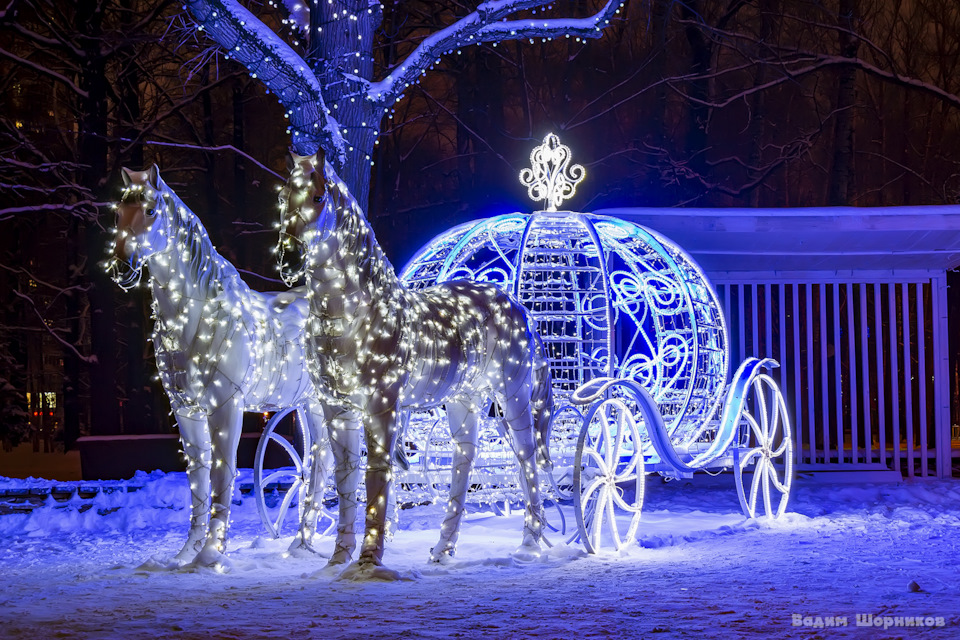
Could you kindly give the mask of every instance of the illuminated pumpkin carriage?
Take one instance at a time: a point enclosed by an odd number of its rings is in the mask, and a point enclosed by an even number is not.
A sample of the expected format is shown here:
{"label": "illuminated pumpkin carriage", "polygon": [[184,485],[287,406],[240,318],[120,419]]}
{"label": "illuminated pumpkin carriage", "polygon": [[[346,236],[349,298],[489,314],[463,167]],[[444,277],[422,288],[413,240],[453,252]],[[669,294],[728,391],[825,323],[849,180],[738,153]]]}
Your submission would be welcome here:
{"label": "illuminated pumpkin carriage", "polygon": [[[531,155],[532,167],[520,175],[534,200],[546,200],[547,210],[530,214],[514,213],[459,225],[429,242],[404,269],[400,278],[413,289],[462,278],[490,282],[511,293],[528,309],[550,358],[555,400],[550,445],[554,466],[549,491],[557,501],[573,500],[580,538],[590,552],[604,545],[619,547],[635,536],[643,503],[643,478],[647,472],[682,478],[700,470],[733,469],[743,512],[753,518],[760,500],[767,515],[779,516],[785,509],[791,486],[792,447],[783,396],[766,369],[778,365],[770,359],[747,358],[727,385],[729,351],[724,318],[714,290],[697,264],[680,248],[652,230],[612,217],[556,210],[583,177],[583,167],[569,165],[569,150],[551,134]],[[408,415],[403,439],[408,464],[396,481],[412,501],[442,497],[453,449],[442,412]],[[493,415],[482,429],[482,443],[471,481],[474,500],[508,504],[518,496],[514,459]],[[295,460],[290,472],[295,479],[304,473],[294,446],[267,427],[257,458],[258,503],[264,505],[263,480],[279,478],[262,473],[263,453],[271,438]],[[276,518],[260,507],[273,532]],[[285,509],[293,498],[291,490],[280,505]]]}

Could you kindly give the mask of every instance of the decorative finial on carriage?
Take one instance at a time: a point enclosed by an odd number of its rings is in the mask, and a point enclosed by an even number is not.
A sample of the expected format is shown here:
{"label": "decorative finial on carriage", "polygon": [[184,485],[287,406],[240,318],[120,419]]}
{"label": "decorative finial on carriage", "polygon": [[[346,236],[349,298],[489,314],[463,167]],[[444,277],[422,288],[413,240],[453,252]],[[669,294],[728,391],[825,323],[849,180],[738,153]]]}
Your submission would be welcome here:
{"label": "decorative finial on carriage", "polygon": [[528,196],[536,202],[542,201],[546,203],[546,211],[557,211],[561,203],[574,195],[577,185],[585,178],[585,168],[578,164],[571,165],[571,150],[560,142],[557,135],[550,133],[545,136],[543,144],[534,148],[531,153],[530,160],[533,167],[524,169],[520,172],[520,183],[528,188]]}

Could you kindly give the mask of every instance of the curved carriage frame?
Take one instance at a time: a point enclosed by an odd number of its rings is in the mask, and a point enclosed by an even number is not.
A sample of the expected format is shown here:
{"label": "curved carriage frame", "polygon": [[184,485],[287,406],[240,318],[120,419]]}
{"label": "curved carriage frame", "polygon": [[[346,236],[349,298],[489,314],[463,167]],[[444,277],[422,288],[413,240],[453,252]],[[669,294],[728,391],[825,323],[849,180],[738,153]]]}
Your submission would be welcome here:
{"label": "curved carriage frame", "polygon": [[[415,288],[456,279],[489,281],[512,293],[530,312],[550,357],[556,403],[550,447],[554,464],[547,495],[574,503],[578,536],[590,553],[606,546],[618,548],[634,540],[642,511],[645,474],[656,473],[669,477],[688,477],[695,472],[732,469],[743,514],[751,518],[763,513],[775,518],[784,514],[792,485],[793,448],[784,397],[769,371],[779,365],[773,359],[747,358],[726,385],[729,358],[727,329],[713,287],[695,261],[675,244],[651,230],[618,219],[589,214],[554,210],[510,215],[459,225],[427,244],[401,273],[401,280]],[[275,415],[264,431],[256,457],[255,489],[263,523],[275,537],[311,463],[300,452],[311,451],[304,428],[291,440],[276,432],[288,410]],[[449,477],[442,416],[421,414],[405,417],[405,467],[396,474],[396,485],[412,492],[409,502],[443,498],[441,472]],[[519,495],[513,460],[495,417],[487,423],[487,445],[481,448],[473,476],[474,498],[507,505]],[[561,163],[538,173],[555,177],[568,171],[569,151],[551,135],[543,143]],[[264,474],[264,453],[269,446],[279,447],[291,460],[289,468]],[[268,490],[284,477],[290,489],[273,510],[266,508]]]}

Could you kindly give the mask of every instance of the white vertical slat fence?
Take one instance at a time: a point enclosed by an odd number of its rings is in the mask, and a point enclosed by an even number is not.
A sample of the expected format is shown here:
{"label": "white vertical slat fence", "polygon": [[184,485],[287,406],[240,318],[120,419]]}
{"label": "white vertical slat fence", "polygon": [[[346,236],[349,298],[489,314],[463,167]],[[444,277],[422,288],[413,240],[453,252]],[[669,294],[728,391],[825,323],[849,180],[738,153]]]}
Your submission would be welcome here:
{"label": "white vertical slat fence", "polygon": [[950,476],[949,377],[946,332],[946,277],[923,275],[871,281],[813,278],[750,281],[713,278],[727,318],[733,370],[746,356],[773,357],[782,365],[773,372],[786,396],[795,442],[796,462],[799,470],[856,469],[895,469],[907,476]]}

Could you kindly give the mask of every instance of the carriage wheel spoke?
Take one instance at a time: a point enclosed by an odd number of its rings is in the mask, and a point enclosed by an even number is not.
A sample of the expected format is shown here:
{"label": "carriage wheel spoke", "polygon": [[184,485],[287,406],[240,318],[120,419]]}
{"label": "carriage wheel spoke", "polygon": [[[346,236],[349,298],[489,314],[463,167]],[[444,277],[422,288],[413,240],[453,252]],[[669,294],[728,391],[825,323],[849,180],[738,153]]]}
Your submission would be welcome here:
{"label": "carriage wheel spoke", "polygon": [[780,481],[779,477],[776,472],[776,468],[771,464],[769,468],[770,470],[769,479],[772,485],[779,493],[784,494],[789,493],[789,487],[785,484]]}
{"label": "carriage wheel spoke", "polygon": [[295,465],[298,471],[302,473],[303,469],[302,461],[299,454],[293,445],[283,437],[274,431],[269,434],[269,440],[279,445],[287,454]]}
{"label": "carriage wheel spoke", "polygon": [[292,478],[295,484],[302,482],[301,474],[292,470],[290,467],[285,469],[279,469],[274,471],[262,479],[260,483],[260,488],[263,489],[281,478]]}
{"label": "carriage wheel spoke", "polygon": [[741,471],[747,468],[754,458],[762,454],[762,448],[756,448],[750,449],[746,455],[742,456],[739,463],[739,467]]}
{"label": "carriage wheel spoke", "polygon": [[602,484],[601,488],[594,507],[593,519],[591,523],[591,529],[590,536],[595,547],[599,548],[602,526],[606,510],[605,509],[608,498],[608,488],[606,484]]}
{"label": "carriage wheel spoke", "polygon": [[[792,483],[792,446],[790,438],[790,426],[782,395],[775,381],[767,373],[758,373],[750,383],[750,395],[744,394],[752,400],[741,408],[741,418],[750,425],[753,447],[740,447],[738,464],[734,468],[740,502],[745,515],[752,518],[757,516],[757,501],[762,498],[762,506],[768,517],[778,518],[785,510]],[[744,486],[743,473],[753,464],[753,475],[749,488]],[[778,475],[778,464],[782,469],[783,479]],[[741,444],[748,445],[750,438]]]}
{"label": "carriage wheel spoke", "polygon": [[619,550],[623,545],[617,523],[616,514],[614,506],[616,492],[609,488],[608,491],[606,506],[606,512],[610,529],[614,543],[615,549]]}
{"label": "carriage wheel spoke", "polygon": [[[582,425],[575,466],[575,499],[581,536],[590,552],[596,552],[604,545],[621,548],[633,539],[642,509],[643,460],[637,424],[631,408],[621,397],[609,396],[592,407]],[[627,499],[630,491],[627,482],[634,486],[634,505]]]}
{"label": "carriage wheel spoke", "polygon": [[762,471],[764,460],[761,456],[753,472],[750,494],[750,518],[755,516],[756,501],[759,493],[759,487],[762,476]]}
{"label": "carriage wheel spoke", "polygon": [[298,495],[302,482],[298,478],[284,496],[280,506],[277,519],[275,523],[275,529],[279,532],[294,496]]}

